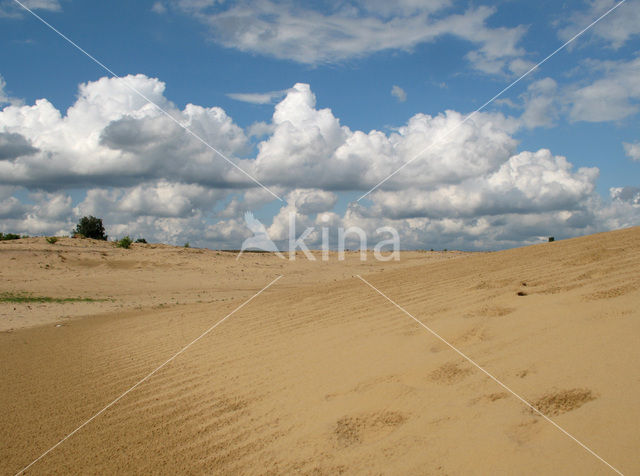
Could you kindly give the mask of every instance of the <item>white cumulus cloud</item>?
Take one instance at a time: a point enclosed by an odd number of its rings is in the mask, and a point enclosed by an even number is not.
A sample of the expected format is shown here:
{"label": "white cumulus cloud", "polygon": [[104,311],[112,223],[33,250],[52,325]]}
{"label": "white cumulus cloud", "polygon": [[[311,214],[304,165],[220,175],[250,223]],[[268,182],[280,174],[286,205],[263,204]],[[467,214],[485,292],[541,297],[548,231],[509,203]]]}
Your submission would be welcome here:
{"label": "white cumulus cloud", "polygon": [[391,95],[395,97],[399,102],[405,102],[407,98],[407,95],[404,89],[399,86],[395,85],[394,84],[391,90]]}
{"label": "white cumulus cloud", "polygon": [[78,99],[64,115],[45,99],[38,100],[32,105],[5,107],[0,113],[0,132],[19,135],[39,152],[19,157],[12,161],[0,161],[0,182],[52,189],[79,184],[113,185],[118,186],[167,177],[183,181],[223,185],[244,183],[248,180],[210,149],[193,137],[127,86],[135,89],[167,111],[178,121],[227,156],[233,157],[249,151],[248,141],[242,129],[235,125],[221,108],[210,108],[189,104],[181,111],[164,97],[165,84],[158,80],[141,75],[104,79],[80,85]]}
{"label": "white cumulus cloud", "polygon": [[635,142],[633,143],[623,143],[623,145],[626,155],[630,158],[635,161],[640,161],[640,144],[639,142]]}

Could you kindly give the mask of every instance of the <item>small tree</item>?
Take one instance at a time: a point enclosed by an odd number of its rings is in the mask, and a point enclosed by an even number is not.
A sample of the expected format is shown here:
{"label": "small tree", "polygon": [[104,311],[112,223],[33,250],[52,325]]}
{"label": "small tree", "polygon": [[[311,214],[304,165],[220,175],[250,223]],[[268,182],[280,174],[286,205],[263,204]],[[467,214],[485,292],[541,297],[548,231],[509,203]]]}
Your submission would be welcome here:
{"label": "small tree", "polygon": [[84,217],[79,220],[74,233],[82,235],[87,238],[102,240],[107,240],[107,235],[105,235],[105,230],[103,224],[102,219],[91,216]]}
{"label": "small tree", "polygon": [[0,241],[15,240],[22,238],[19,236],[21,235],[11,233],[0,233]]}

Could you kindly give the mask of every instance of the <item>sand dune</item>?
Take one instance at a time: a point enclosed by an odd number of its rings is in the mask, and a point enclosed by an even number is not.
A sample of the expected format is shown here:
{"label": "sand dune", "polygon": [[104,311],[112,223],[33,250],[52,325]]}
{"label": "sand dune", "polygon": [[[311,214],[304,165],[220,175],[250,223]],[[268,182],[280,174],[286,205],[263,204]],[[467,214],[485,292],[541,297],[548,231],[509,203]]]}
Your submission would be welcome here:
{"label": "sand dune", "polygon": [[14,475],[276,277],[283,278],[32,466],[30,474],[223,474],[615,474],[611,468],[537,414],[358,278],[362,277],[537,408],[623,474],[640,474],[640,413],[636,407],[640,392],[640,227],[597,235],[494,253],[404,253],[400,262],[360,262],[354,252],[343,262],[285,261],[268,254],[246,254],[238,261],[230,253],[147,245],[125,250],[87,240],[66,240],[50,245],[40,238],[0,244],[2,292],[29,291],[38,296],[93,298],[88,302],[1,303],[0,369],[2,381],[0,427],[0,471]]}

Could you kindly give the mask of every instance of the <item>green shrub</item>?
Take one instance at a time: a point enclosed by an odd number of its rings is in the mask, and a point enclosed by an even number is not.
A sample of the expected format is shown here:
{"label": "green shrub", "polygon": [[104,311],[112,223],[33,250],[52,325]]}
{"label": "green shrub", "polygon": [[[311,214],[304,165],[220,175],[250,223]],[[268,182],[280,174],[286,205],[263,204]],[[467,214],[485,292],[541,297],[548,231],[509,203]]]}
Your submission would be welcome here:
{"label": "green shrub", "polygon": [[87,238],[102,240],[107,240],[107,235],[105,235],[105,230],[103,224],[102,219],[91,216],[86,216],[80,219],[73,234],[76,235],[82,235]]}
{"label": "green shrub", "polygon": [[131,245],[133,242],[129,236],[127,235],[120,240],[116,242],[116,246],[121,248],[128,249],[129,249]]}
{"label": "green shrub", "polygon": [[54,236],[50,236],[52,237],[47,237],[46,240],[49,244],[55,244],[58,240],[58,238]]}
{"label": "green shrub", "polygon": [[552,236],[548,238],[548,242],[553,242],[555,241],[555,237]]}
{"label": "green shrub", "polygon": [[187,242],[184,244],[184,248],[190,248],[190,246],[189,242]]}
{"label": "green shrub", "polygon": [[147,243],[146,239],[142,238],[137,238],[139,239],[136,239],[135,243],[138,243],[147,244]]}
{"label": "green shrub", "polygon": [[11,233],[0,233],[0,241],[13,240],[20,239],[21,237],[20,235]]}

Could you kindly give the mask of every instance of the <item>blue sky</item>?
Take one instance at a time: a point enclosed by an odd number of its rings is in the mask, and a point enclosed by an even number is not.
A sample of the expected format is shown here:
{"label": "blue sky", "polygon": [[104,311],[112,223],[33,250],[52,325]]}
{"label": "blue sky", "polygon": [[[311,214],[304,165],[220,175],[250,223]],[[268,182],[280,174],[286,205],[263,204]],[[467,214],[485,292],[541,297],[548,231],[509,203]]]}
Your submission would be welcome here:
{"label": "blue sky", "polygon": [[[472,2],[444,0],[385,2],[367,1],[278,2],[274,0],[231,2],[201,0],[81,2],[76,0],[32,0],[22,2],[123,78],[108,80],[107,73],[11,0],[0,1],[0,102],[0,231],[40,234],[67,233],[80,216],[91,213],[103,216],[112,237],[127,233],[161,241],[236,248],[248,232],[241,217],[246,210],[254,211],[276,241],[285,239],[285,217],[294,212],[299,225],[361,226],[373,234],[378,226],[390,225],[399,229],[405,248],[495,249],[538,242],[547,235],[567,237],[640,223],[640,132],[638,128],[640,1],[629,0],[464,125],[461,120],[614,5],[613,1]],[[237,174],[224,160],[188,141],[154,110],[135,100],[123,83],[152,94],[152,98],[285,200],[280,202]],[[362,201],[357,198],[452,128],[460,128]]]}

